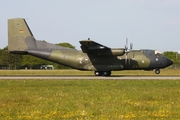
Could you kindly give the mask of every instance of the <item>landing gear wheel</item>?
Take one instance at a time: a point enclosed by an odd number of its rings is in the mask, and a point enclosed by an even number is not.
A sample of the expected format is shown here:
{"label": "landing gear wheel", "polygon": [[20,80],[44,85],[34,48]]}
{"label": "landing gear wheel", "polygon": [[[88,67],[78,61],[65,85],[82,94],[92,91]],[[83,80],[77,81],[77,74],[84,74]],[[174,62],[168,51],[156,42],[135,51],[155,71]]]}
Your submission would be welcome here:
{"label": "landing gear wheel", "polygon": [[99,71],[96,71],[94,72],[95,76],[102,76],[103,73]]}
{"label": "landing gear wheel", "polygon": [[103,74],[103,76],[110,76],[111,75],[111,71],[104,71]]}
{"label": "landing gear wheel", "polygon": [[158,69],[156,69],[155,72],[156,74],[160,74],[160,70]]}
{"label": "landing gear wheel", "polygon": [[94,72],[95,76],[110,76],[111,75],[111,71],[96,71]]}

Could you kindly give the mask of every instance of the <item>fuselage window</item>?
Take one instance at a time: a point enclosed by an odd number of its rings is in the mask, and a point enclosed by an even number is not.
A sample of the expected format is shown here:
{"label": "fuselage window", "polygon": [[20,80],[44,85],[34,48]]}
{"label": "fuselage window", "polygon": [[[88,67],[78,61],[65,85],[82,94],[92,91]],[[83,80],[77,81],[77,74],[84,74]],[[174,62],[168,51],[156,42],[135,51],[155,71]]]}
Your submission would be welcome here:
{"label": "fuselage window", "polygon": [[156,50],[155,49],[155,53],[156,57],[160,57],[162,55],[161,52],[160,52]]}

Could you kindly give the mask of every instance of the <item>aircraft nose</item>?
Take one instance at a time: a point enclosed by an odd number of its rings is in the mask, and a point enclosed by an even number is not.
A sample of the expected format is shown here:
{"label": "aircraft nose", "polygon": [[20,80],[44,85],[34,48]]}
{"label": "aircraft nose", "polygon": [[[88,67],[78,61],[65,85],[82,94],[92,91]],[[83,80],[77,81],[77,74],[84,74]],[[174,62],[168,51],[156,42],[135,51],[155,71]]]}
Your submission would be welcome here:
{"label": "aircraft nose", "polygon": [[173,61],[167,58],[167,65],[169,66],[173,64]]}

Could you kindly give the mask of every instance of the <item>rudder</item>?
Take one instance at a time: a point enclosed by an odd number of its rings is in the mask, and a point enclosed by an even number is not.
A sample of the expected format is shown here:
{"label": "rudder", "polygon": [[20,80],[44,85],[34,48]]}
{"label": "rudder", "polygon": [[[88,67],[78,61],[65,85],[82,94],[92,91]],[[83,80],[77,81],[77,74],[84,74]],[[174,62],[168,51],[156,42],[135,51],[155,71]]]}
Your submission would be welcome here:
{"label": "rudder", "polygon": [[13,19],[8,19],[8,50],[11,52],[17,52],[24,51],[28,49],[35,49],[37,48],[36,41],[30,29],[29,28],[29,27],[26,22],[25,19],[21,18],[17,18]]}

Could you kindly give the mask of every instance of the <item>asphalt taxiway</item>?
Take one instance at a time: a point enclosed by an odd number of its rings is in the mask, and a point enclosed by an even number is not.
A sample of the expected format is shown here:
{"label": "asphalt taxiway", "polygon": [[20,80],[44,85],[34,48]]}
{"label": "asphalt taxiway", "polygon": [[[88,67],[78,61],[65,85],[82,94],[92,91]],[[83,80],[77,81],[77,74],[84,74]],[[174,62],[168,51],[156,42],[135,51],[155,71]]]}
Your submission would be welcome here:
{"label": "asphalt taxiway", "polygon": [[82,79],[86,80],[84,79],[91,80],[98,80],[96,79],[101,80],[180,80],[180,76],[112,76],[108,77],[102,76],[0,76],[1,81],[2,79],[7,80],[15,80],[30,79],[51,79],[66,80],[78,80]]}

